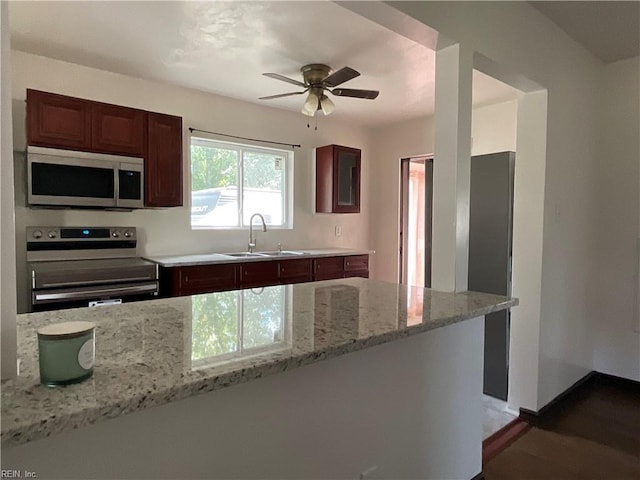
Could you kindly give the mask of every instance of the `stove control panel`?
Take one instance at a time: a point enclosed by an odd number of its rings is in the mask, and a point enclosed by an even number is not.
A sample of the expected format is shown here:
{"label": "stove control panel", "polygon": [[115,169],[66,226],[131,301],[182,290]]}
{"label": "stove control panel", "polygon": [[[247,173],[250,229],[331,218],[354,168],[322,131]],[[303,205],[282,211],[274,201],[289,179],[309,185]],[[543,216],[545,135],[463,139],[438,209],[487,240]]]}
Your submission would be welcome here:
{"label": "stove control panel", "polygon": [[27,227],[27,242],[36,241],[44,242],[59,241],[83,242],[98,241],[115,241],[123,239],[132,240],[136,239],[136,227]]}
{"label": "stove control panel", "polygon": [[27,246],[27,261],[90,259],[136,257],[137,244],[136,228],[128,226],[112,227],[80,227],[58,226],[34,226],[26,228]]}

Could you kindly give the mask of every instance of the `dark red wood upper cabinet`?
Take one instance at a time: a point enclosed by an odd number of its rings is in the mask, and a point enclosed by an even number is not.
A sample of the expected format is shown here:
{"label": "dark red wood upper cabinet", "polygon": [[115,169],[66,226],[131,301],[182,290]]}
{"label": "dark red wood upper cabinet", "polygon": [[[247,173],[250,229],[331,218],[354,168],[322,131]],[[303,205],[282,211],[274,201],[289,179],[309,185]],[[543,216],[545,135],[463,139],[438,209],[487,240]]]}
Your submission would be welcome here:
{"label": "dark red wood upper cabinet", "polygon": [[145,122],[146,117],[144,111],[126,107],[94,102],[92,106],[92,150],[96,152],[143,157],[146,137]]}
{"label": "dark red wood upper cabinet", "polygon": [[153,113],[148,113],[147,121],[148,137],[148,149],[145,158],[145,205],[153,207],[166,207],[179,206],[183,205],[182,184],[182,155],[183,151],[182,136],[182,117]]}
{"label": "dark red wood upper cabinet", "polygon": [[361,168],[361,150],[349,147],[333,145],[316,148],[316,213],[360,213]]}
{"label": "dark red wood upper cabinet", "polygon": [[91,102],[76,98],[29,89],[27,89],[27,141],[29,145],[87,151],[91,149]]}

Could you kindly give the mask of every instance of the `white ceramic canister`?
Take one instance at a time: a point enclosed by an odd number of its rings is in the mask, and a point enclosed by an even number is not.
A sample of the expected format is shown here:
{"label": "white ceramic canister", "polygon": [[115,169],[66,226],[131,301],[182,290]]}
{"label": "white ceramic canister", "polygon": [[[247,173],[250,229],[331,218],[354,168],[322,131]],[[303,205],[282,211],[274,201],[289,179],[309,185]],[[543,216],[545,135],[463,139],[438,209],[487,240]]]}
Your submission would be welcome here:
{"label": "white ceramic canister", "polygon": [[40,378],[43,385],[51,386],[64,385],[80,382],[92,376],[95,357],[95,326],[92,322],[80,321],[52,324],[41,328],[37,331],[38,337]]}

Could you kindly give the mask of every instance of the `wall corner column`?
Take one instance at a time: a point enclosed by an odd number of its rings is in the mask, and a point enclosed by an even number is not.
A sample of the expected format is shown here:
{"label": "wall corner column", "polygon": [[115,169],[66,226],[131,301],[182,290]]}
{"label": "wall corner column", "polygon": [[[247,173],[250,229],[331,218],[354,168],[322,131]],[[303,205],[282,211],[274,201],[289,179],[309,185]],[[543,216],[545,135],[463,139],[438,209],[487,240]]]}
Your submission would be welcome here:
{"label": "wall corner column", "polygon": [[473,51],[464,44],[456,44],[437,50],[436,55],[435,111],[434,125],[435,141],[432,234],[432,288],[443,291],[466,291],[468,283],[469,227],[470,174],[472,98]]}
{"label": "wall corner column", "polygon": [[13,155],[11,92],[11,77],[9,23],[8,18],[8,2],[2,1],[0,5],[0,316],[1,364],[1,379],[12,378],[17,372],[16,303],[16,271],[15,228]]}

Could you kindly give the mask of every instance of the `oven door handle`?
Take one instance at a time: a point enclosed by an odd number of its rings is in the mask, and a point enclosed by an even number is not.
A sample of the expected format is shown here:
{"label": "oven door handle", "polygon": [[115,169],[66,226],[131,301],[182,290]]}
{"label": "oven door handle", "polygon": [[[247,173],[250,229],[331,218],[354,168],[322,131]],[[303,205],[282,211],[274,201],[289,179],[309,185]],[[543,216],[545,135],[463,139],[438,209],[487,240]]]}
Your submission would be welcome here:
{"label": "oven door handle", "polygon": [[92,298],[101,295],[114,295],[116,294],[125,295],[141,293],[153,293],[157,291],[157,282],[139,285],[119,287],[108,287],[96,289],[85,289],[73,291],[59,292],[33,292],[33,303],[36,304],[58,301],[69,300],[80,300]]}
{"label": "oven door handle", "polygon": [[[58,282],[52,283],[43,283],[41,288],[55,288],[70,287],[86,285],[103,284],[105,283],[105,280],[86,280],[84,281]],[[121,279],[108,279],[112,283],[127,283],[139,281],[150,281],[154,280],[151,274],[143,277],[129,277]]]}

